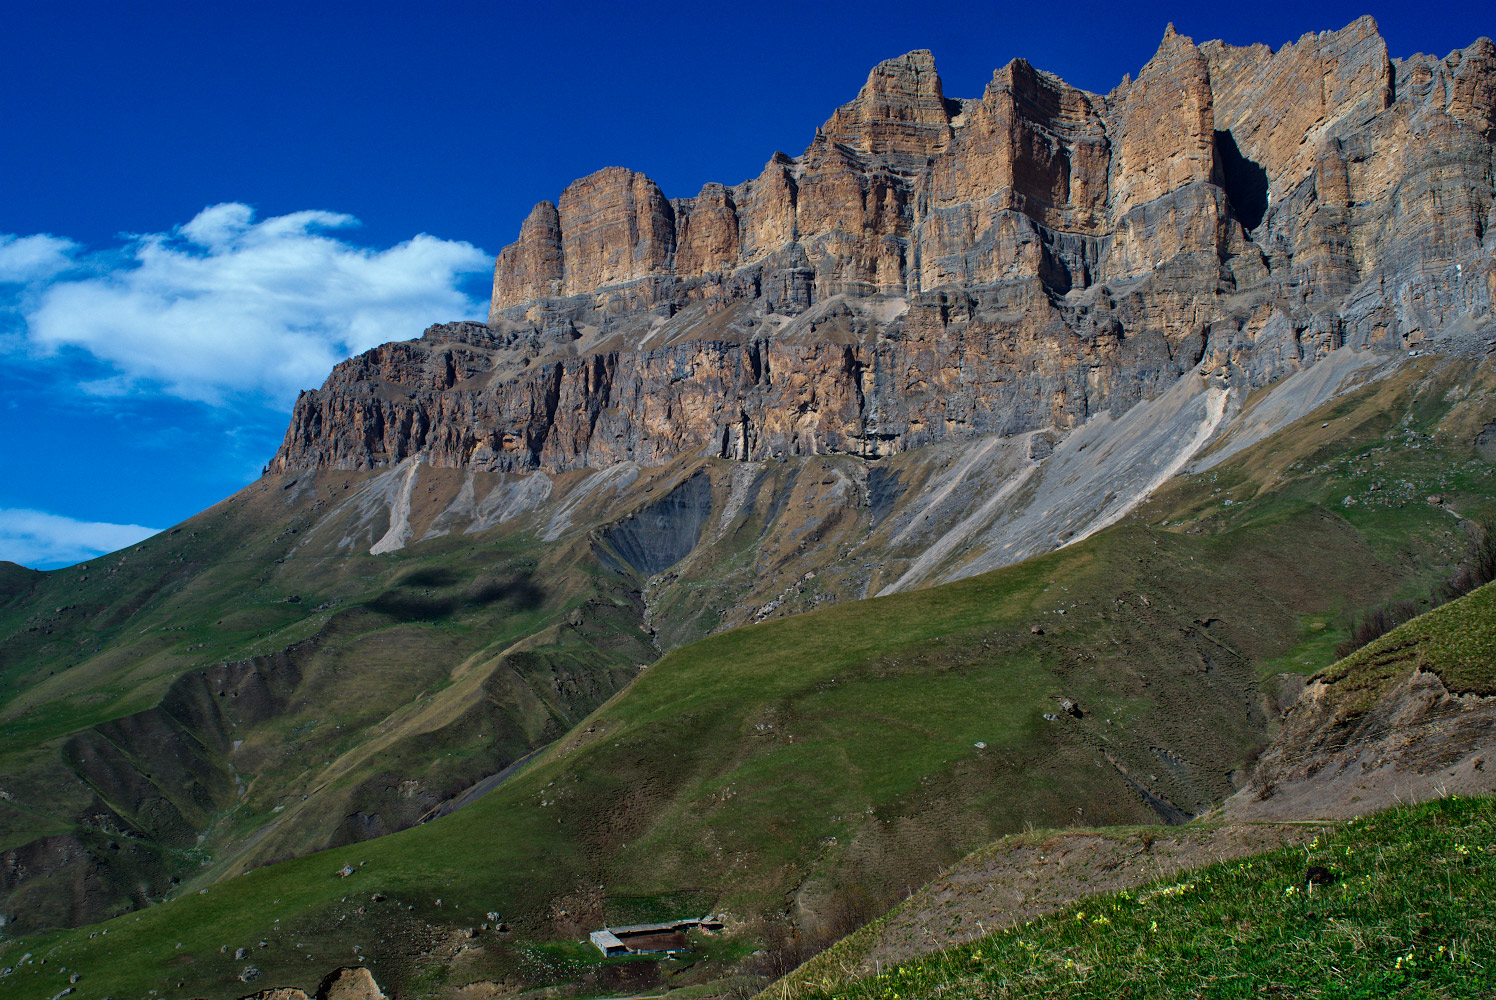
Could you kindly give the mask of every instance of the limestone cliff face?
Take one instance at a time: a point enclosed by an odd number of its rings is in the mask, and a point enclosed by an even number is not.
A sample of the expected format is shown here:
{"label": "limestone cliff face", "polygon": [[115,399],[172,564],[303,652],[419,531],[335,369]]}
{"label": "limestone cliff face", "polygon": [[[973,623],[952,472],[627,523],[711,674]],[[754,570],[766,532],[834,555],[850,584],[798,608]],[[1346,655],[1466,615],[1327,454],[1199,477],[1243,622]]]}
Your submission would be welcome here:
{"label": "limestone cliff face", "polygon": [[663,462],[687,450],[738,458],[839,451],[875,456],[945,440],[1076,424],[1101,411],[1120,412],[1195,369],[1227,386],[1251,387],[1291,372],[1344,345],[1392,350],[1481,349],[1494,331],[1496,47],[1486,38],[1448,56],[1391,60],[1372,20],[1365,17],[1340,31],[1308,35],[1280,49],[1194,42],[1169,28],[1154,58],[1107,95],[1088,94],[1019,60],[997,71],[980,99],[946,98],[930,52],[915,52],[875,67],[856,99],[834,112],[798,158],[776,152],[757,178],[672,201],[644,175],[612,166],[571,184],[555,203],[541,202],[497,259],[489,322],[432,327],[421,340],[385,346],[339,366],[322,389],[302,395],[274,467],[375,468],[419,453],[435,464],[507,470]]}

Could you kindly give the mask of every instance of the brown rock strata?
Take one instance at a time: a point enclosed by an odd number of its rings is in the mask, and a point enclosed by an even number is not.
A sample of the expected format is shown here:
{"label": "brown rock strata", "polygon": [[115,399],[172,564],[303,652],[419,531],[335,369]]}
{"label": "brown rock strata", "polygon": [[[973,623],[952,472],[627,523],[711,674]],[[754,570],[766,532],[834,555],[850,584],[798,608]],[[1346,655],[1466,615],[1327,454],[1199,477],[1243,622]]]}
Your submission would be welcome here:
{"label": "brown rock strata", "polygon": [[611,167],[571,184],[556,203],[541,202],[497,261],[489,323],[435,326],[421,340],[384,346],[339,366],[321,389],[302,395],[274,467],[372,468],[419,454],[430,463],[503,470],[662,462],[689,450],[744,459],[839,450],[873,457],[938,441],[1072,424],[1132,406],[1194,368],[1244,389],[1295,371],[1340,346],[1384,350],[1482,350],[1492,335],[1496,49],[1486,38],[1448,56],[1393,60],[1369,17],[1338,31],[1307,35],[1282,49],[1194,42],[1170,29],[1142,71],[1104,96],[1083,92],[1019,60],[999,70],[979,100],[948,99],[928,51],[877,65],[856,98],[833,114],[798,158],[775,153],[758,178],[671,201],[643,174]]}

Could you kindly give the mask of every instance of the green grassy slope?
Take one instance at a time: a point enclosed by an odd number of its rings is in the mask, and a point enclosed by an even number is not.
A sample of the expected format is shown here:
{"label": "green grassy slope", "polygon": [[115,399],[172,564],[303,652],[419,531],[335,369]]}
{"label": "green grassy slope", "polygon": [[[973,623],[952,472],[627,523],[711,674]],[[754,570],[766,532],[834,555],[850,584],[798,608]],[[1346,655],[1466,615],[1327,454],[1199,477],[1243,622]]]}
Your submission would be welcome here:
{"label": "green grassy slope", "polygon": [[[1136,512],[1138,517],[1194,534],[1228,535],[1230,528],[1280,512],[1313,509],[1349,524],[1367,541],[1380,563],[1398,570],[1397,595],[1421,601],[1448,570],[1449,553],[1460,546],[1459,521],[1496,510],[1496,466],[1476,452],[1476,439],[1496,421],[1496,370],[1489,362],[1424,360],[1334,400],[1302,420],[1204,473],[1175,479]],[[1344,629],[1357,607],[1346,601],[1342,617],[1303,622],[1304,631],[1315,636]],[[1318,670],[1334,659],[1316,638],[1317,657],[1308,666]]]}
{"label": "green grassy slope", "polygon": [[[1496,799],[1448,799],[1387,812],[1330,829],[1309,844],[1214,866],[1141,888],[1085,899],[1054,915],[888,969],[880,975],[851,982],[806,977],[775,987],[770,996],[808,1000],[814,998],[995,997],[1254,997],[1266,994],[1300,997],[1484,997],[1496,980]],[[1310,865],[1330,870],[1336,882],[1310,888],[1304,877]]]}
{"label": "green grassy slope", "polygon": [[[574,938],[602,923],[721,907],[731,916],[811,922],[848,889],[887,903],[976,845],[1031,824],[1156,822],[1160,810],[1196,811],[1219,799],[1269,733],[1258,692],[1261,675],[1302,650],[1306,621],[1344,630],[1356,610],[1394,595],[1423,593],[1459,553],[1460,537],[1450,506],[1472,513],[1490,498],[1490,466],[1472,457],[1470,429],[1491,420],[1490,373],[1410,371],[1361,391],[1210,472],[1174,482],[1130,519],[1057,553],[945,587],[852,604],[722,634],[669,653],[511,782],[454,816],[392,836],[263,869],[98,928],[0,944],[0,964],[28,951],[84,972],[82,996],[139,994],[164,987],[219,997],[242,992],[234,947],[250,947],[264,982],[309,985],[358,945],[385,984],[415,995],[476,980],[564,981],[578,975],[579,954],[549,965],[533,958],[546,940]],[[494,912],[514,933],[479,937],[483,951],[456,965],[442,959],[442,935],[486,921]],[[1062,697],[1081,704],[1080,719],[1060,710]],[[1369,489],[1366,468],[1394,488]],[[346,862],[358,873],[345,881],[332,874]],[[1446,496],[1441,508],[1422,498],[1437,488]]]}
{"label": "green grassy slope", "polygon": [[[442,926],[497,911],[527,937],[574,936],[602,922],[629,920],[653,904],[690,911],[718,904],[744,916],[789,893],[812,896],[850,878],[890,897],[900,886],[877,884],[877,872],[910,878],[948,862],[969,845],[1027,822],[1064,823],[1080,802],[1096,822],[1144,821],[1153,815],[1105,756],[1109,751],[1134,770],[1148,766],[1150,745],[1202,744],[1193,768],[1166,786],[1185,808],[1202,805],[1229,790],[1218,777],[1249,751],[1261,726],[1251,721],[1250,667],[1220,651],[1190,620],[1140,606],[1125,613],[1162,619],[1146,640],[1160,671],[1198,679],[1194,686],[1134,676],[1107,620],[1068,609],[1101,593],[1112,615],[1117,588],[1180,560],[1167,551],[1145,561],[1100,554],[1108,547],[1100,539],[998,576],[723,634],[667,656],[561,745],[508,785],[443,821],[368,843],[279,865],[110,923],[110,945],[62,946],[71,968],[115,958],[107,982],[124,993],[160,982],[163,938],[178,935],[194,962],[181,972],[189,987],[226,994],[221,977],[240,970],[217,950],[250,939],[274,942],[257,962],[269,981],[316,979],[331,954],[357,938],[397,989],[417,981],[417,970],[400,968],[401,948],[426,922]],[[1061,695],[1079,699],[1089,718],[1049,723]],[[375,891],[416,909],[400,911],[367,902]],[[344,863],[367,862],[349,882],[330,874]],[[494,951],[494,975],[517,959]],[[1204,654],[1220,660],[1215,672],[1205,669]]]}
{"label": "green grassy slope", "polygon": [[0,846],[20,851],[10,863],[31,875],[5,905],[10,926],[35,927],[112,915],[222,873],[409,825],[436,804],[554,738],[625,684],[655,653],[639,628],[641,609],[629,585],[569,550],[510,532],[440,538],[391,556],[367,556],[368,543],[338,544],[354,527],[333,523],[308,540],[308,525],[360,478],[325,474],[308,488],[267,479],[177,528],[117,554],[54,573],[8,574],[9,598],[0,602],[0,718]]}
{"label": "green grassy slope", "polygon": [[[1339,504],[1368,454],[1400,463],[1384,476],[1439,476],[1452,505],[1480,496],[1488,466],[1462,464],[1385,445],[1424,391],[1418,380],[1379,384],[1323,416],[1345,423],[1336,439],[1321,435],[1319,415],[1221,468],[1167,488],[1135,518],[1047,557],[941,588],[852,604],[719,635],[668,654],[516,779],[453,817],[393,836],[276,866],[109,924],[108,946],[77,933],[32,943],[122,994],[180,978],[185,988],[226,997],[241,966],[218,949],[267,940],[255,958],[267,982],[311,982],[355,941],[385,981],[406,992],[519,973],[533,941],[579,936],[590,927],[649,914],[719,907],[742,919],[761,913],[807,923],[849,886],[888,902],[973,846],[1024,826],[1157,821],[1153,802],[1191,813],[1230,793],[1228,777],[1267,739],[1257,688],[1260,671],[1295,648],[1305,618],[1345,622],[1354,609],[1425,583],[1447,567],[1459,541],[1453,517],[1419,499],[1392,518],[1379,506]],[[486,942],[484,956],[457,970],[437,960],[439,928],[480,923],[493,911],[516,933]],[[1418,418],[1434,430],[1451,417],[1449,407]],[[347,882],[331,875],[344,862],[363,867]],[[1079,720],[1059,710],[1061,697],[1083,706]]]}
{"label": "green grassy slope", "polygon": [[1496,695],[1496,585],[1486,585],[1457,601],[1420,616],[1371,643],[1320,673],[1317,678],[1336,689],[1334,696],[1340,711],[1347,715],[1363,712],[1378,701],[1392,685],[1416,668],[1435,674],[1452,694]]}
{"label": "green grassy slope", "polygon": [[[1254,923],[1268,923],[1254,938],[1227,931],[1240,964],[1219,963],[1194,978],[1186,960],[1216,931],[1208,925],[1243,882],[1241,865],[1224,865],[1200,876],[1188,875],[1179,880],[1200,887],[1216,885],[1199,897],[1204,915],[1169,914],[1194,925],[1185,935],[1137,937],[1138,927],[1164,917],[1131,908],[1139,900],[1171,895],[1155,887],[1070,906],[1069,917],[1084,909],[1109,918],[1121,910],[1133,923],[1115,928],[1122,938],[1112,941],[1111,933],[1063,941],[1051,934],[1044,960],[1036,966],[1031,939],[1014,968],[1013,942],[1032,932],[1028,926],[940,956],[944,928],[929,927],[933,934],[912,951],[928,955],[891,971],[886,983],[855,982],[843,970],[873,970],[868,955],[888,929],[900,923],[900,911],[924,901],[916,898],[849,936],[776,984],[770,995],[778,999],[833,996],[883,996],[890,990],[923,996],[984,994],[1023,996],[1025,989],[1062,996],[1087,994],[1081,988],[1133,995],[1173,995],[1169,991],[1228,993],[1255,977],[1295,996],[1308,983],[1329,995],[1377,995],[1390,987],[1416,985],[1404,977],[1384,978],[1374,962],[1346,963],[1343,951],[1304,955],[1314,925],[1282,926],[1303,915],[1291,907],[1281,916],[1270,895],[1248,889],[1249,902],[1232,917],[1246,930]],[[1403,625],[1316,675],[1328,687],[1321,709],[1340,719],[1361,717],[1415,670],[1430,671],[1460,694],[1496,695],[1496,586],[1492,583]],[[1460,811],[1467,829],[1454,840],[1467,846],[1455,853],[1485,866],[1474,874],[1487,881],[1496,878],[1496,802],[1484,798],[1473,811],[1450,804],[1395,818],[1380,817],[1367,827],[1385,840],[1376,849],[1389,857],[1403,856],[1418,870],[1399,874],[1405,885],[1376,885],[1377,906],[1320,913],[1321,930],[1333,929],[1347,942],[1382,936],[1382,947],[1396,958],[1405,952],[1379,929],[1394,913],[1400,892],[1417,916],[1429,918],[1438,877],[1451,884],[1438,845],[1421,854],[1416,838],[1417,823],[1431,817],[1435,830],[1442,830],[1450,813]],[[1470,928],[1463,926],[1456,908],[1440,913],[1446,935],[1462,937],[1473,950],[1460,959],[1447,951],[1441,957],[1464,964],[1447,971],[1453,977],[1496,974],[1496,908],[1475,916]],[[1300,864],[1339,864],[1353,872],[1354,847],[1341,857],[1316,835],[1316,850],[1282,852],[1247,866],[1270,878],[1281,877],[1284,864],[1298,857]],[[973,853],[947,873],[947,881],[960,881],[963,870],[979,868],[995,852],[1010,852],[1034,838],[1010,838]],[[1129,947],[1147,948],[1155,964],[1148,973],[1102,966],[1123,963]],[[1353,824],[1336,830],[1332,841],[1365,841],[1367,832]],[[1461,885],[1441,905],[1458,898],[1473,899],[1485,890],[1478,885]],[[1291,940],[1291,959],[1271,953],[1272,935]],[[1410,949],[1415,958],[1435,945],[1420,940]],[[1432,739],[1437,719],[1427,718],[1422,737]],[[1439,748],[1429,748],[1423,755],[1439,757]],[[1049,933],[1064,924],[1045,923]],[[1426,919],[1420,938],[1430,935]]]}

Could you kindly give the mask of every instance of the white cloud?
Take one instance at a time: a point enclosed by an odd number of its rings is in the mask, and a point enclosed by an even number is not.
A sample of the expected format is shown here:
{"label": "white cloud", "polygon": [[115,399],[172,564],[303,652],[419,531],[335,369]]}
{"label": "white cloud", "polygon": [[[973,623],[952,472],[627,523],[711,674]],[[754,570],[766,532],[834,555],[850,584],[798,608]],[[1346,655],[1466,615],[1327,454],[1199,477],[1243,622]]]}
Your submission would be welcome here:
{"label": "white cloud", "polygon": [[327,232],[358,225],[351,216],[310,210],[256,221],[248,205],[229,203],[212,206],[173,231],[135,236],[121,252],[85,256],[74,243],[48,236],[0,237],[0,280],[29,283],[11,307],[23,317],[30,348],[49,354],[68,347],[82,349],[113,368],[115,375],[91,382],[84,390],[105,395],[156,389],[183,398],[215,403],[232,396],[248,396],[284,406],[299,389],[318,386],[337,361],[383,342],[415,337],[432,322],[483,315],[484,306],[461,291],[462,277],[491,268],[491,257],[473,245],[421,235],[382,251],[360,247],[330,236]]}
{"label": "white cloud", "polygon": [[161,529],[140,526],[82,521],[34,510],[0,508],[0,560],[6,560],[37,568],[50,568],[72,564],[129,546],[158,533]]}
{"label": "white cloud", "polygon": [[0,283],[23,284],[48,280],[73,266],[72,256],[79,248],[72,241],[45,234],[20,237],[0,234]]}

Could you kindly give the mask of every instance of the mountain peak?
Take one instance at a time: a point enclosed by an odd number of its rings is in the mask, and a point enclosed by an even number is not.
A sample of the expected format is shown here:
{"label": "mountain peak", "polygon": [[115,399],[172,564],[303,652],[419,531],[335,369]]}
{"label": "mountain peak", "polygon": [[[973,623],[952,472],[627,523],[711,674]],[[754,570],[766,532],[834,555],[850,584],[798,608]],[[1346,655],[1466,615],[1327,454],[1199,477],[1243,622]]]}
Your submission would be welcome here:
{"label": "mountain peak", "polygon": [[836,111],[820,130],[829,140],[852,147],[859,152],[905,166],[922,166],[929,155],[945,147],[950,137],[950,115],[932,53],[922,48],[874,66],[857,98]]}

